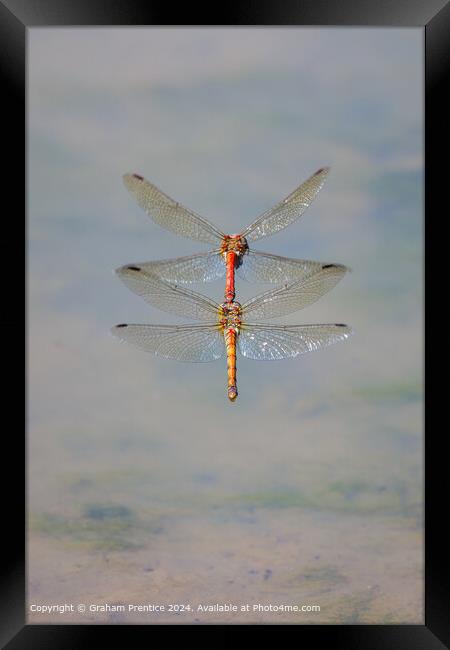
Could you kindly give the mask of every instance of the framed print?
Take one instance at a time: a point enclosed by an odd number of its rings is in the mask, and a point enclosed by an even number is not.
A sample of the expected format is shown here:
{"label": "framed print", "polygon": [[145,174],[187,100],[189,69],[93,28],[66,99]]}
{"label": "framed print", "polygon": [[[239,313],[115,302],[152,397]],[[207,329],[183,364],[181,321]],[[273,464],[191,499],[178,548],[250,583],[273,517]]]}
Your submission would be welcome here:
{"label": "framed print", "polygon": [[[7,566],[3,587],[5,648],[86,647],[105,634],[146,636],[150,627],[295,626],[300,639],[347,648],[440,648],[449,641],[443,564],[446,554],[442,528],[444,455],[425,422],[425,272],[425,247],[445,184],[437,159],[446,119],[440,96],[447,74],[449,9],[445,3],[301,3],[295,8],[235,8],[216,25],[191,13],[187,25],[139,2],[78,4],[2,1],[0,8],[6,130],[13,141],[5,147],[7,195],[15,198],[14,211],[4,211],[9,241],[23,240],[17,205],[24,206],[26,313],[26,432],[8,435],[8,458],[15,466],[4,500],[7,506]],[[14,336],[20,332],[18,282],[8,282],[2,327],[7,343],[7,406],[15,423],[20,409],[21,379]],[[18,249],[7,245],[8,265],[17,269]]]}

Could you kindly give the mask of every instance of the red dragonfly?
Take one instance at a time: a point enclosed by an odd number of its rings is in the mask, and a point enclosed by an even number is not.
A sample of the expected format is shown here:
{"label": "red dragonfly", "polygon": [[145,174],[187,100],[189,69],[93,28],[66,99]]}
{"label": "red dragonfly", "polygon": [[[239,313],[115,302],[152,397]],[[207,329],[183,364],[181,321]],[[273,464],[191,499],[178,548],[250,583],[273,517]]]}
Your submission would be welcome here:
{"label": "red dragonfly", "polygon": [[171,198],[138,174],[127,174],[123,177],[125,185],[141,207],[149,214],[154,221],[165,228],[185,237],[215,245],[215,250],[186,257],[136,264],[141,268],[160,277],[169,282],[176,283],[205,282],[226,276],[225,301],[233,301],[235,294],[235,269],[243,279],[266,282],[281,283],[301,279],[320,269],[323,265],[318,262],[288,258],[249,249],[248,243],[278,232],[299,218],[310,204],[323,185],[329,170],[326,166],[320,169],[277,205],[265,212],[239,234],[226,235],[205,219]]}
{"label": "red dragonfly", "polygon": [[182,361],[205,362],[218,359],[227,354],[228,379],[228,398],[233,402],[237,396],[236,369],[236,347],[244,357],[261,360],[271,360],[289,358],[346,339],[351,333],[351,328],[343,324],[277,325],[253,323],[249,319],[271,318],[285,315],[310,305],[335,286],[347,270],[343,265],[329,264],[305,277],[275,289],[263,293],[241,304],[233,300],[218,304],[206,297],[187,289],[171,284],[142,268],[132,265],[124,266],[116,270],[122,281],[133,291],[152,305],[169,312],[207,322],[203,324],[165,325],[121,324],[114,327],[111,332],[120,338],[144,350],[164,357]]}

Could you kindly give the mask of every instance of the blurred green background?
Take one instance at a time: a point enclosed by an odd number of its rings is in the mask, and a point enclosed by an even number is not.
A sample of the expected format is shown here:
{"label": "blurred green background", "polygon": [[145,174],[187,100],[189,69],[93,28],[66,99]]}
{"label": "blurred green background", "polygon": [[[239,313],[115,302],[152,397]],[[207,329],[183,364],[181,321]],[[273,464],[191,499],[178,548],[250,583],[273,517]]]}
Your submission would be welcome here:
{"label": "blurred green background", "polygon": [[[31,29],[29,33],[28,82],[28,307],[29,434],[28,438],[29,602],[246,602],[320,604],[322,612],[282,615],[167,615],[167,622],[213,621],[423,623],[422,584],[423,158],[422,29],[340,28],[178,28]],[[346,322],[356,330],[350,341],[291,360],[267,363],[238,359],[239,400],[233,405],[226,399],[226,363],[183,364],[147,355],[120,343],[108,333],[115,322],[172,323],[179,319],[152,308],[126,289],[111,271],[122,264],[185,255],[209,248],[157,227],[128,194],[120,179],[125,172],[138,172],[227,233],[238,232],[324,164],[332,167],[324,188],[300,220],[281,233],[256,243],[255,248],[282,255],[345,264],[353,269],[334,290],[308,309],[282,319],[287,323]],[[165,615],[33,614],[30,622],[160,622]],[[192,287],[218,301],[223,295],[223,281]],[[268,287],[238,281],[238,298],[245,299]]]}

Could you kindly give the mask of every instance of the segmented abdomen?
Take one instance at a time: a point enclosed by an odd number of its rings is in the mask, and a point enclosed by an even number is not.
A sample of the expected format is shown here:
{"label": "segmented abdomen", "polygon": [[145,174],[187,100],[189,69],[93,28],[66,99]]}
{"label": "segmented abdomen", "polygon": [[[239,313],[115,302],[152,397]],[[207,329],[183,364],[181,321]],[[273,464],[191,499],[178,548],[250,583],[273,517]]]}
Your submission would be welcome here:
{"label": "segmented abdomen", "polygon": [[231,328],[225,331],[225,339],[227,351],[227,361],[228,383],[228,397],[231,401],[235,400],[238,394],[237,390],[236,373],[236,331]]}
{"label": "segmented abdomen", "polygon": [[233,251],[229,251],[226,255],[226,278],[225,301],[229,302],[233,301],[235,294],[235,269],[236,255]]}

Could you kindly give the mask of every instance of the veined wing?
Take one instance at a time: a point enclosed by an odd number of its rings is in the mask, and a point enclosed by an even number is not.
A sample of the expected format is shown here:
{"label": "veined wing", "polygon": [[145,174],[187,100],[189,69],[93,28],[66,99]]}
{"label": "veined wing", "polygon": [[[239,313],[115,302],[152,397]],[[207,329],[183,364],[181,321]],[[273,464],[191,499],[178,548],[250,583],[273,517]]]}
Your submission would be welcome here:
{"label": "veined wing", "polygon": [[315,350],[346,339],[352,334],[352,329],[346,325],[340,324],[297,325],[277,326],[258,324],[243,324],[238,339],[238,347],[241,354],[246,357],[257,360],[276,360],[294,357],[307,352]]}
{"label": "veined wing", "polygon": [[210,321],[218,317],[218,305],[205,296],[166,282],[155,275],[144,271],[139,266],[127,265],[117,269],[116,273],[126,286],[153,306],[165,311],[184,317]]}
{"label": "veined wing", "polygon": [[245,229],[242,235],[249,241],[254,241],[266,236],[273,234],[285,228],[302,215],[324,184],[324,183],[330,168],[326,167],[319,170],[302,184],[288,196],[275,206],[261,215],[258,219]]}
{"label": "veined wing", "polygon": [[296,281],[322,269],[324,263],[306,260],[283,257],[253,250],[249,250],[239,258],[240,264],[237,269],[238,275],[248,281],[282,283]]}
{"label": "veined wing", "polygon": [[218,325],[213,323],[201,325],[183,325],[179,326],[163,325],[120,324],[112,328],[112,334],[125,341],[147,352],[151,352],[162,357],[181,361],[198,362],[207,362],[219,359],[224,355],[225,351],[224,337]]}
{"label": "veined wing", "polygon": [[221,278],[225,275],[226,267],[222,256],[219,250],[185,257],[140,263],[133,264],[133,266],[138,267],[147,273],[156,275],[167,282],[181,284],[196,282],[206,282]]}
{"label": "veined wing", "polygon": [[262,293],[243,304],[242,309],[245,321],[247,321],[249,313],[255,319],[276,317],[285,315],[301,309],[313,303],[334,287],[347,271],[347,267],[335,264],[324,264],[320,270],[298,281],[287,283],[281,287]]}
{"label": "veined wing", "polygon": [[127,174],[123,176],[124,184],[140,205],[154,221],[163,227],[179,235],[192,239],[217,245],[222,239],[224,235],[209,222],[181,204],[175,201],[144,178],[136,174]]}

